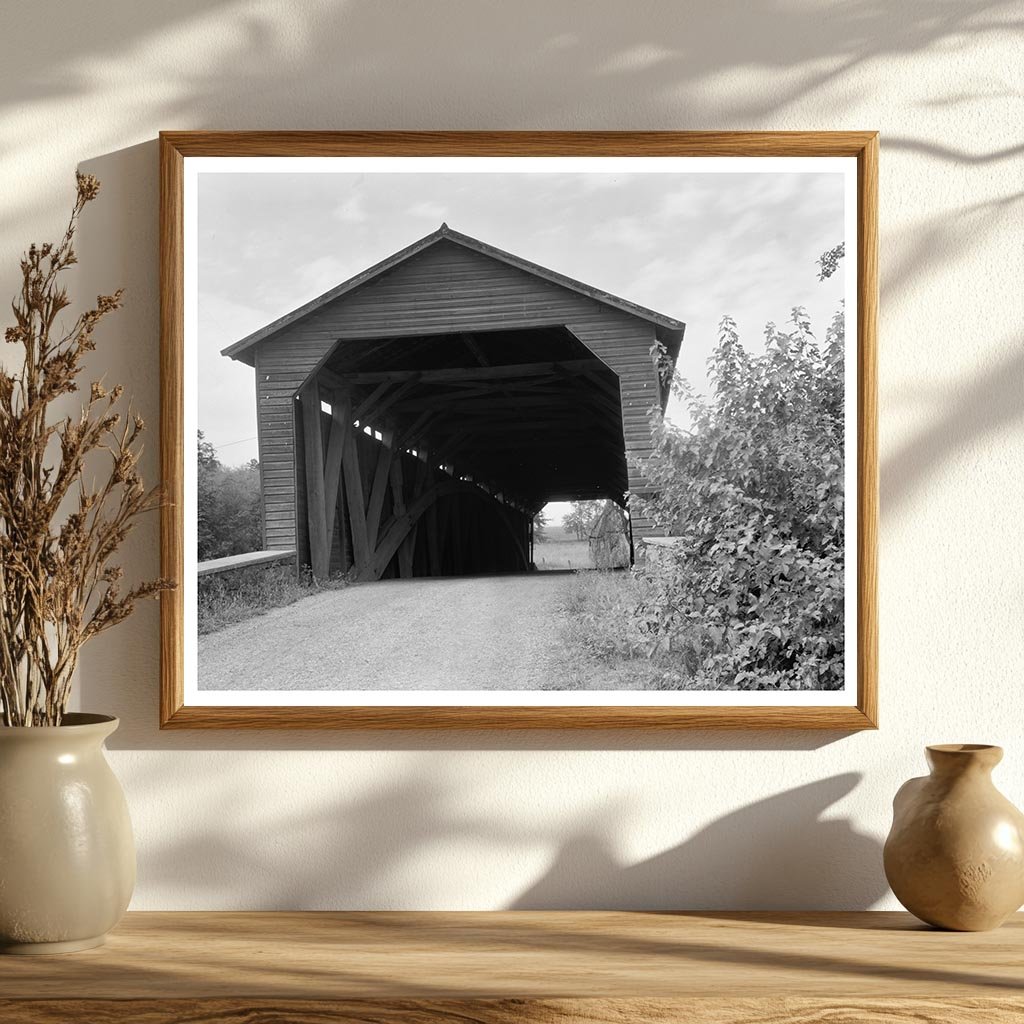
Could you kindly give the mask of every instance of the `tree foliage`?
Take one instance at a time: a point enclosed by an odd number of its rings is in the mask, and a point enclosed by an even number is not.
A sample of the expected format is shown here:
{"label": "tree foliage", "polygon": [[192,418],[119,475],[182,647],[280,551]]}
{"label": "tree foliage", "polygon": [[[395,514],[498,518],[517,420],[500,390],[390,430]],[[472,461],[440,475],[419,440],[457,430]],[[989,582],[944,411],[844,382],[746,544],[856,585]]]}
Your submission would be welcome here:
{"label": "tree foliage", "polygon": [[535,543],[542,543],[548,540],[547,529],[549,524],[546,509],[542,508],[536,512],[533,518],[533,538]]}
{"label": "tree foliage", "polygon": [[563,516],[562,525],[564,530],[575,535],[578,541],[586,539],[590,528],[604,509],[605,502],[601,500],[578,500],[570,503],[570,512]]}
{"label": "tree foliage", "polygon": [[837,270],[840,262],[845,255],[845,241],[824,253],[817,262],[819,269],[818,277],[819,281],[823,281],[831,277]]}
{"label": "tree foliage", "polygon": [[705,399],[680,380],[673,385],[689,411],[690,427],[684,431],[663,421],[658,410],[651,414],[655,449],[643,468],[656,493],[640,509],[680,540],[643,572],[647,586],[636,610],[650,653],[672,651],[682,657],[687,675],[706,688],[791,689],[837,689],[843,686],[844,628],[844,463],[843,314],[837,312],[821,345],[814,337],[804,310],[796,308],[786,332],[768,324],[764,354],[752,354],[741,345],[732,319],[722,319],[718,344],[710,360],[711,394]]}
{"label": "tree foliage", "polygon": [[259,463],[255,459],[240,467],[226,467],[216,458],[216,451],[199,430],[198,435],[197,477],[198,557],[200,561],[262,549],[262,532]]}

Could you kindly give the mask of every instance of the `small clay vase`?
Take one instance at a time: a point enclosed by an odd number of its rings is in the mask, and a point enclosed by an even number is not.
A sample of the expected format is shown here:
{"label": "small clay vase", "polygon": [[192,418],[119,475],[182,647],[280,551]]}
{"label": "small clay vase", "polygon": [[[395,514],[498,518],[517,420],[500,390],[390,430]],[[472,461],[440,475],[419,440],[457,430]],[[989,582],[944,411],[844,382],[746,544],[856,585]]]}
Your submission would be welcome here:
{"label": "small clay vase", "polygon": [[1004,754],[998,746],[967,744],[930,745],[926,749],[931,775],[906,781],[894,798],[893,824],[884,848],[884,869],[890,885],[898,900],[915,916],[936,927],[961,931],[980,931],[996,928],[1024,904],[1024,815],[994,787],[990,774]]}

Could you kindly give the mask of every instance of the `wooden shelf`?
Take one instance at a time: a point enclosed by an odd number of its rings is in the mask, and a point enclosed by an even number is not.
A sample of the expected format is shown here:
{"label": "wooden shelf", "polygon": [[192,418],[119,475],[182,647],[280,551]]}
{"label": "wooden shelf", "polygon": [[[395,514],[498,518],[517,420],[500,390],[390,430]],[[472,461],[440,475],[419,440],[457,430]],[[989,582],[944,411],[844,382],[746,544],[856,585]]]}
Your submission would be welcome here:
{"label": "wooden shelf", "polygon": [[969,934],[932,931],[902,913],[688,914],[592,912],[420,913],[149,913],[130,913],[102,948],[64,956],[0,957],[0,1020],[7,1024],[52,1022],[234,1024],[335,1021],[413,1024],[538,1022],[736,1024],[883,1022],[1024,1021],[1024,914],[994,932]]}

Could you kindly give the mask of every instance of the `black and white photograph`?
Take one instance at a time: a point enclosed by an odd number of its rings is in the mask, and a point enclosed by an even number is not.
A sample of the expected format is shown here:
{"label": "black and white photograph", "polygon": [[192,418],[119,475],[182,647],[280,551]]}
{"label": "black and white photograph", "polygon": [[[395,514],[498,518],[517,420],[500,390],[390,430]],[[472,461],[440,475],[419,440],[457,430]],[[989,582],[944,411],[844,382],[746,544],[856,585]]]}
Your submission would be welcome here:
{"label": "black and white photograph", "polygon": [[843,157],[198,158],[185,160],[185,525],[186,689],[197,704],[853,704],[856,700],[856,159]]}

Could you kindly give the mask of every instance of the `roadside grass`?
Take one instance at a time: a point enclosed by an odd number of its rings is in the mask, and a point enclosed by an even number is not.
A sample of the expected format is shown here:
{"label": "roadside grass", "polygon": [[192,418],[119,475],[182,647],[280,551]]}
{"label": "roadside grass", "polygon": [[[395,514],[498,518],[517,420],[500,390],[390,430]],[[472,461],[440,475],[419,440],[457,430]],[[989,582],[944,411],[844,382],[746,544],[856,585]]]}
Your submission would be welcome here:
{"label": "roadside grass", "polygon": [[294,567],[277,565],[245,567],[211,576],[200,577],[198,581],[198,634],[204,635],[263,614],[272,609],[289,605],[305,597],[326,589],[340,589],[348,584],[341,577],[324,582],[317,582],[307,568],[296,575]]}
{"label": "roadside grass", "polygon": [[539,571],[594,569],[594,564],[590,554],[588,540],[549,540],[534,544],[534,563]]}
{"label": "roadside grass", "polygon": [[671,690],[688,689],[687,681],[689,677],[678,654],[653,650],[638,613],[644,594],[644,581],[631,571],[592,570],[574,574],[567,589],[563,604],[565,648],[565,677],[543,687],[552,690]]}

